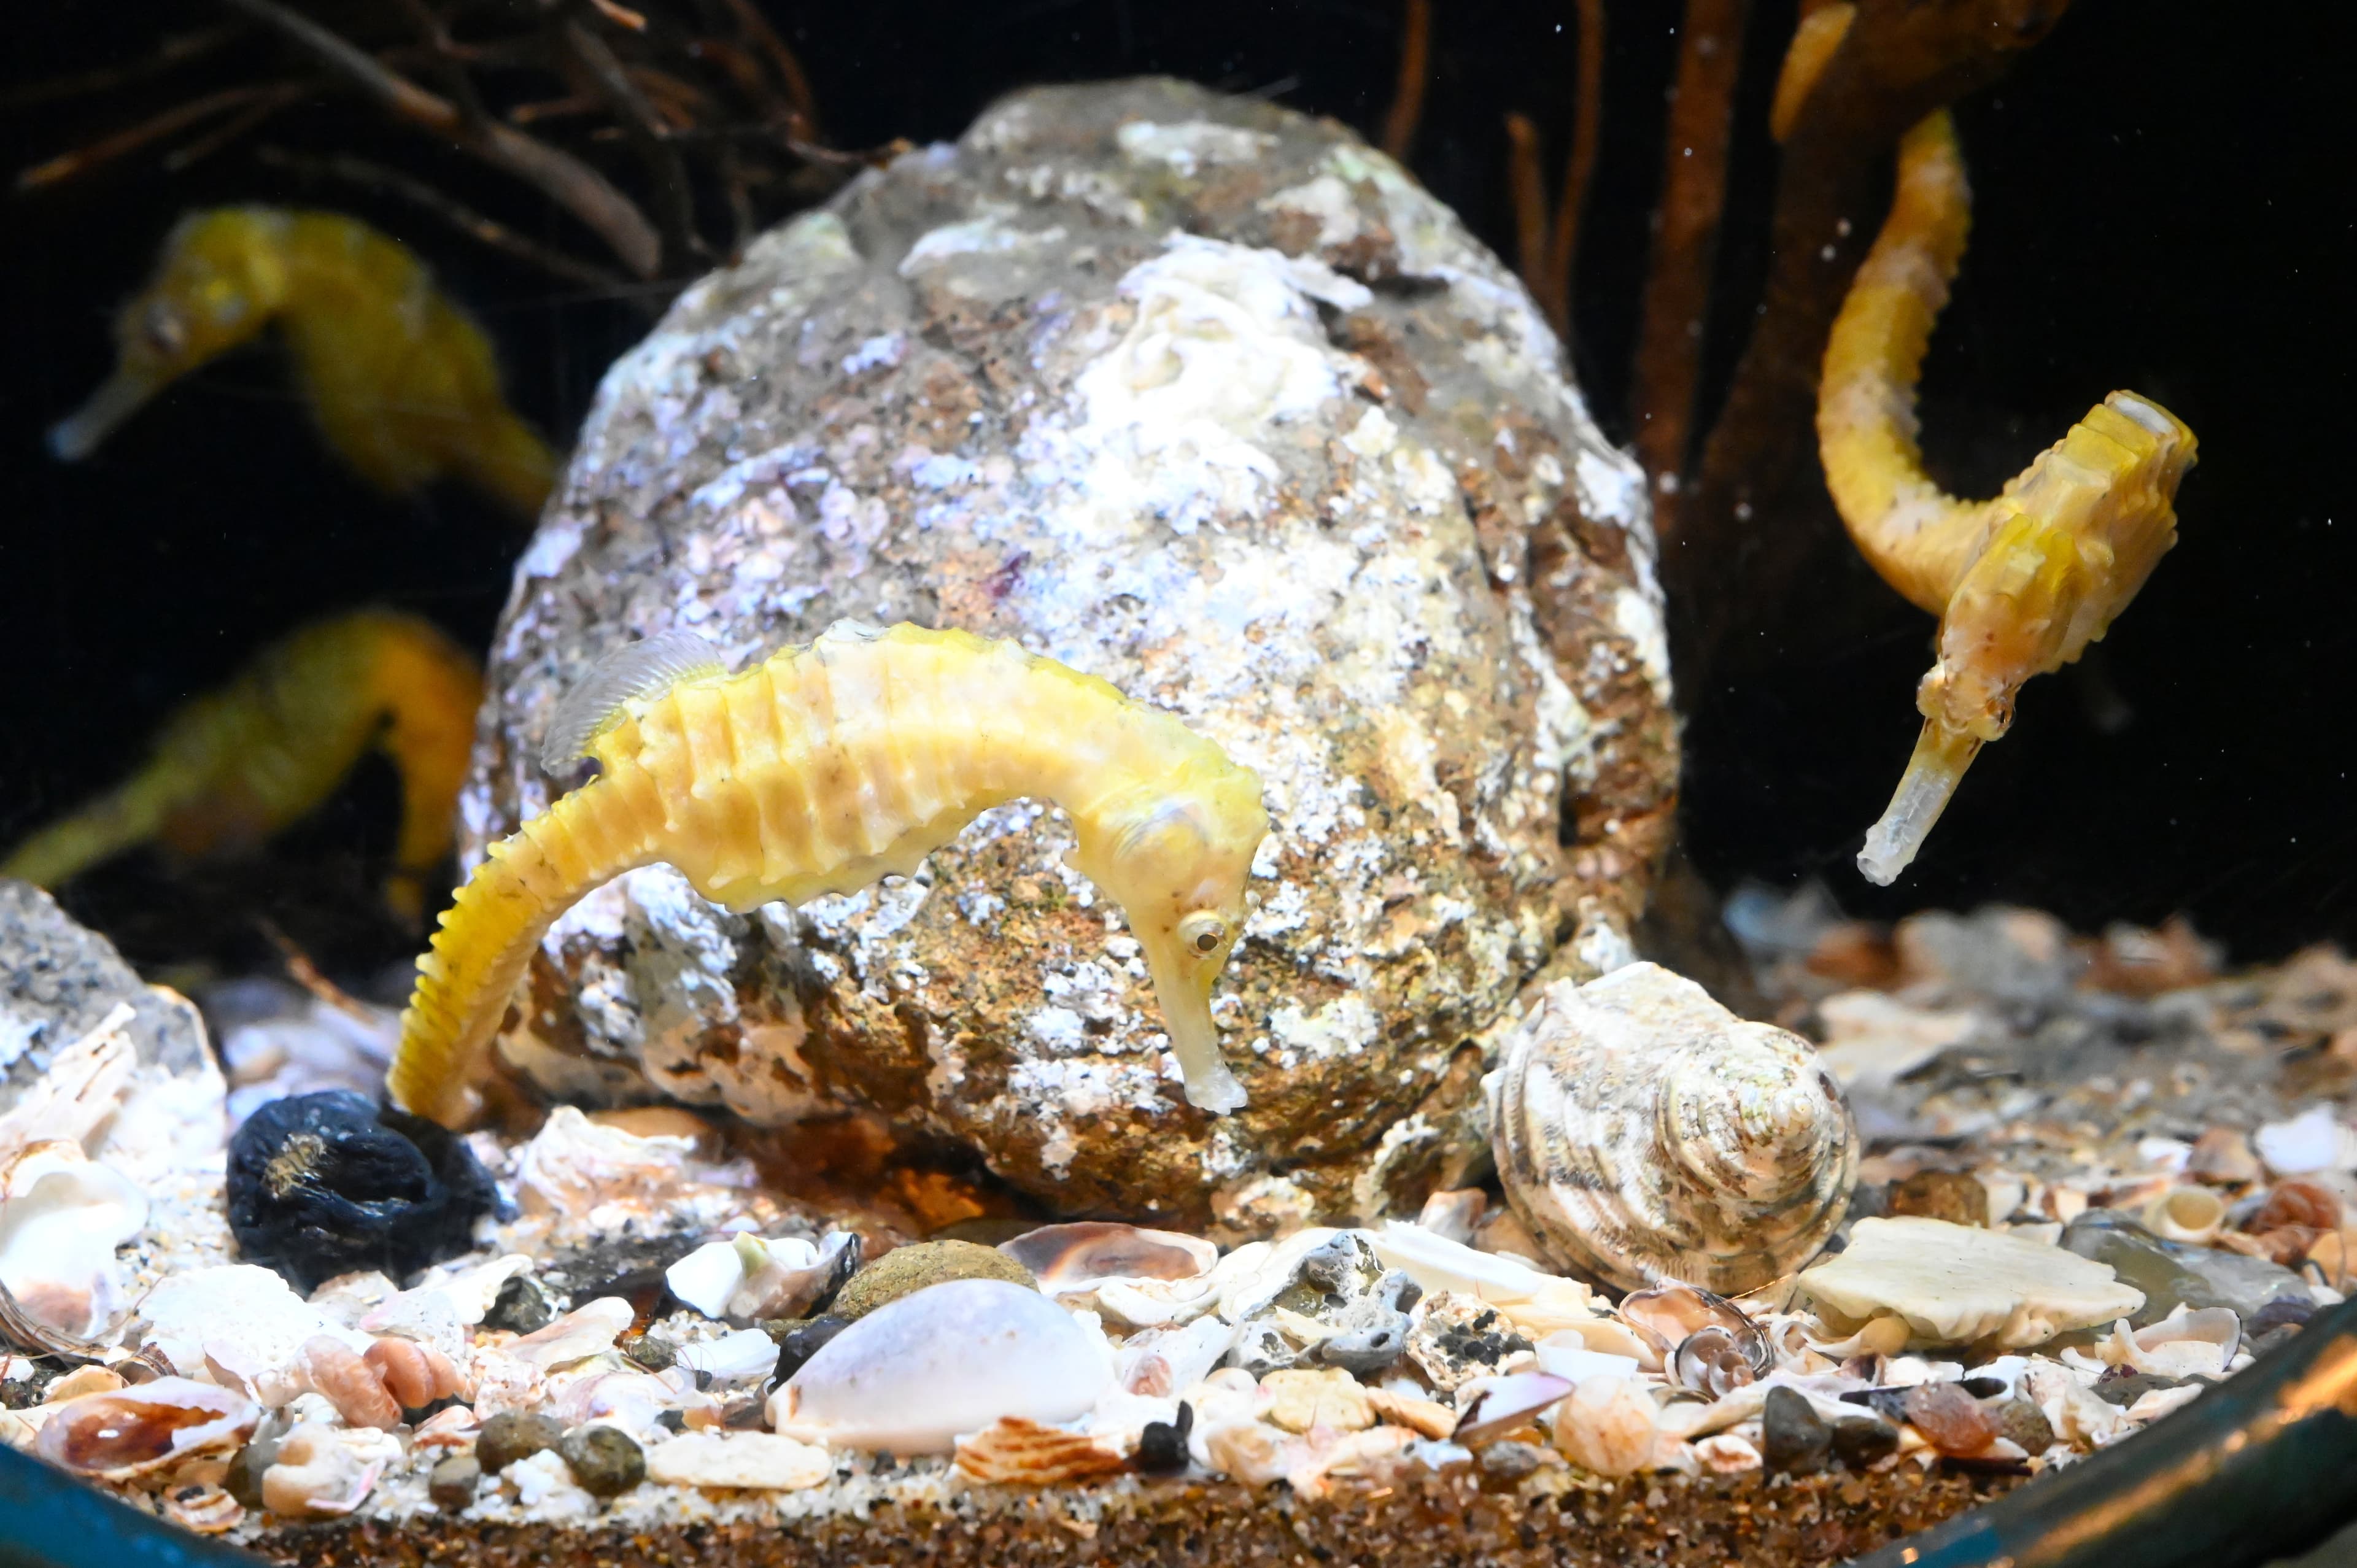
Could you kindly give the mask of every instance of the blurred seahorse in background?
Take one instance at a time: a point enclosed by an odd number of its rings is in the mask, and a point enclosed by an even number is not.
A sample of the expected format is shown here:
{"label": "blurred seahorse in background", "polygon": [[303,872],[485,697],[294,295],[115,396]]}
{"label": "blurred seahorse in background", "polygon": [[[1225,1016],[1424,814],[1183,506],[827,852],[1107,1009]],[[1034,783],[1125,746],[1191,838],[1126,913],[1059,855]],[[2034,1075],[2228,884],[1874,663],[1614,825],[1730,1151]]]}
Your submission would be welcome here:
{"label": "blurred seahorse in background", "polygon": [[[1916,124],[1901,142],[1893,206],[1834,324],[1823,364],[1816,424],[1828,489],[1856,544],[1877,572],[1912,603],[1940,618],[1935,662],[1918,690],[1924,727],[1889,808],[1868,833],[1857,865],[1869,880],[1888,886],[1911,863],[1981,746],[2006,734],[2021,684],[2076,660],[2127,606],[2175,538],[2174,494],[2197,449],[2192,431],[2152,400],[2115,391],[1989,501],[1950,498],[1925,473],[1917,437],[1916,387],[1928,341],[1964,251],[1970,215],[1970,190],[1951,116],[1943,109]],[[1803,21],[1786,60],[1770,117],[1781,138],[1846,29],[1852,6],[1824,5]]]}
{"label": "blurred seahorse in background", "polygon": [[403,791],[402,822],[384,897],[395,914],[414,923],[424,915],[425,881],[450,853],[456,798],[467,769],[482,682],[474,660],[436,627],[412,615],[364,609],[307,626],[261,651],[225,687],[190,701],[167,721],[144,766],[117,787],[29,836],[0,861],[0,873],[53,888],[96,864],[152,841],[188,857],[233,853],[267,838],[326,801],[371,746],[381,749],[399,768]]}
{"label": "blurred seahorse in background", "polygon": [[191,213],[172,230],[151,283],[117,315],[118,368],[81,408],[50,429],[49,445],[66,461],[86,457],[121,424],[167,384],[275,324],[292,353],[297,381],[328,445],[370,483],[389,493],[406,493],[444,476],[460,478],[528,520],[536,516],[553,481],[554,458],[542,440],[505,404],[490,342],[479,328],[436,288],[426,268],[405,248],[361,221],[329,213],[242,206]]}

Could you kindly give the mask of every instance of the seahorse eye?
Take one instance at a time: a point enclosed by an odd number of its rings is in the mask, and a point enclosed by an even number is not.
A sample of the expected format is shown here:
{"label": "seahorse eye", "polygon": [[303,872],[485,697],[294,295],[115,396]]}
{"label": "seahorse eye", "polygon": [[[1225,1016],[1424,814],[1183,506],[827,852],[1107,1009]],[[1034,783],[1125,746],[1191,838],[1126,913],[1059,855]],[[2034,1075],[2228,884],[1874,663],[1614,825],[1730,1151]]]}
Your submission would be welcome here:
{"label": "seahorse eye", "polygon": [[168,304],[159,300],[151,305],[141,318],[141,331],[147,347],[161,357],[176,357],[186,349],[188,336],[186,324],[178,311]]}
{"label": "seahorse eye", "polygon": [[1181,942],[1201,954],[1208,955],[1217,950],[1227,936],[1225,924],[1214,915],[1200,911],[1187,917],[1179,922],[1178,932]]}

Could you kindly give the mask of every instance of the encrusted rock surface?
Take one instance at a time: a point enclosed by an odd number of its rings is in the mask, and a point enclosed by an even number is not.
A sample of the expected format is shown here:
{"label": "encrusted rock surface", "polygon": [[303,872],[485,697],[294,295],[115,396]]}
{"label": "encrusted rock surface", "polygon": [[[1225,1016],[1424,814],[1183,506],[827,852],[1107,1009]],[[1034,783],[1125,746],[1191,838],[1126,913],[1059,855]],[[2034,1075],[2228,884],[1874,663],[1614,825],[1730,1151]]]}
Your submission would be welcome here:
{"label": "encrusted rock surface", "polygon": [[636,872],[587,900],[549,937],[503,1052],[546,1091],[579,1101],[673,1096],[773,1123],[868,1105],[977,1149],[1006,1177],[1067,1210],[1214,1217],[1242,1232],[1308,1213],[1414,1212],[1425,1188],[1476,1157],[1481,1042],[1541,970],[1584,978],[1620,961],[1672,806],[1676,759],[1652,542],[1639,473],[1598,435],[1523,288],[1442,207],[1341,126],[1164,80],[1018,93],[988,111],[958,144],[912,151],[694,287],[609,375],[518,579],[491,657],[490,701],[463,808],[469,859],[562,788],[535,761],[554,702],[596,656],[630,638],[693,626],[739,662],[848,618],[952,626],[1014,639],[1173,710],[1263,775],[1274,827],[1255,871],[1260,901],[1217,1007],[1250,1107],[1222,1122],[1185,1104],[1144,970],[1110,905],[1060,860],[1071,839],[1060,813],[1030,802],[992,811],[909,882],[737,918],[702,902],[666,867]]}
{"label": "encrusted rock surface", "polygon": [[139,1062],[178,1075],[210,1062],[200,1019],[194,1006],[175,993],[143,983],[105,938],[74,922],[44,890],[19,880],[0,877],[0,1112],[48,1069],[55,1052],[80,1040],[102,1023],[115,1004],[128,1004],[135,1013],[124,1031]]}

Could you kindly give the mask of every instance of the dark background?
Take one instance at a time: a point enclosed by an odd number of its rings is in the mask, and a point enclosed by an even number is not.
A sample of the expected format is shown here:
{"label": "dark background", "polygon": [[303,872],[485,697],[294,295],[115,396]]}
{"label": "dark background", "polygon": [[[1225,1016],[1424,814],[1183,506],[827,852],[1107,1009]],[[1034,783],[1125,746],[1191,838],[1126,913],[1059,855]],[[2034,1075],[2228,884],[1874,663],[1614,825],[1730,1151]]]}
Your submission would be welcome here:
{"label": "dark background", "polygon": [[[2011,737],[1985,752],[1920,864],[1896,889],[1869,889],[1848,864],[1911,744],[1931,624],[1858,569],[1812,585],[1742,681],[1689,693],[1687,848],[1714,882],[1824,875],[1846,907],[1878,916],[2003,899],[2050,907],[2081,928],[2185,911],[2244,961],[2357,932],[2350,674],[2357,665],[2357,508],[2349,472],[2357,181],[2345,114],[2357,71],[2327,6],[2222,7],[2195,0],[2084,0],[2007,81],[1960,110],[1978,199],[1974,242],[1925,377],[1926,446],[1951,487],[1986,495],[2115,386],[2155,396],[2198,431],[2202,460],[2180,494],[2181,542],[2101,649],[2100,668],[2034,682]],[[419,609],[478,649],[487,643],[522,534],[453,489],[411,504],[375,497],[325,454],[267,354],[240,355],[177,387],[80,467],[49,462],[39,432],[99,381],[112,360],[107,313],[143,277],[162,233],[184,208],[231,199],[309,200],[359,211],[420,250],[500,341],[516,402],[562,445],[608,360],[646,328],[645,302],[563,291],[399,207],[300,186],[236,149],[174,175],[140,157],[65,188],[0,199],[0,602],[16,652],[0,686],[0,843],[130,768],[169,709],[302,620],[375,599]],[[1393,91],[1400,8],[1381,0],[946,0],[851,6],[763,1],[808,68],[835,145],[953,137],[991,97],[1020,84],[1160,70],[1375,129]],[[414,938],[371,922],[366,863],[391,843],[391,780],[372,771],[255,868],[171,879],[137,859],[78,883],[68,901],[152,963],[237,950],[258,904],[345,962],[399,955]],[[1432,85],[1412,167],[1496,249],[1511,251],[1501,113],[1532,113],[1561,156],[1576,68],[1570,4],[1438,3]],[[1678,6],[1612,0],[1603,156],[1584,228],[1573,359],[1607,430],[1625,440],[1627,381]],[[1793,7],[1762,3],[1753,14],[1712,359],[1721,381],[1755,289],[1773,158],[1760,123]],[[16,83],[137,55],[219,15],[194,0],[18,8],[2,78]],[[282,119],[263,139],[295,147],[350,148],[475,178],[341,103]],[[119,101],[0,113],[0,155],[20,168],[123,121]],[[1832,600],[1866,604],[1867,633],[1826,643],[1813,634]]]}

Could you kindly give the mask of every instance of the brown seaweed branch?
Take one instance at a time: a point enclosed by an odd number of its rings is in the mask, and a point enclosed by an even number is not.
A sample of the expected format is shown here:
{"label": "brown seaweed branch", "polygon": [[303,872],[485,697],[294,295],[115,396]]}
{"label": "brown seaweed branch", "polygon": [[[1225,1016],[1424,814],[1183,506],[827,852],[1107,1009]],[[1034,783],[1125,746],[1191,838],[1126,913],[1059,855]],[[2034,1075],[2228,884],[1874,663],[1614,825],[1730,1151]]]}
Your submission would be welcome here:
{"label": "brown seaweed branch", "polygon": [[471,121],[457,104],[408,81],[333,32],[273,0],[222,0],[224,4],[265,25],[312,57],[320,66],[374,101],[395,119],[433,134],[462,150],[534,186],[595,232],[633,274],[642,277],[657,276],[662,263],[662,238],[636,205],[599,172],[570,154],[495,120]]}
{"label": "brown seaweed branch", "polygon": [[1605,26],[1604,0],[1577,0],[1577,56],[1573,134],[1542,274],[1532,285],[1544,311],[1566,342],[1569,338],[1570,311],[1579,228],[1601,141]]}
{"label": "brown seaweed branch", "polygon": [[1544,275],[1549,233],[1549,217],[1543,169],[1540,136],[1536,124],[1527,116],[1512,111],[1504,117],[1508,142],[1508,180],[1510,203],[1515,223],[1517,269],[1536,295],[1538,281]]}
{"label": "brown seaweed branch", "polygon": [[328,179],[393,197],[433,217],[488,248],[498,251],[563,281],[605,295],[629,296],[632,287],[621,275],[533,240],[445,194],[425,181],[391,167],[347,155],[304,156],[270,145],[256,149],[258,162],[311,179]]}
{"label": "brown seaweed branch", "polygon": [[1687,0],[1666,131],[1661,201],[1644,285],[1631,397],[1636,449],[1644,468],[1655,479],[1657,516],[1668,529],[1690,445],[1691,424],[1724,204],[1734,104],[1749,0]]}
{"label": "brown seaweed branch", "polygon": [[1711,679],[1713,661],[1753,607],[1784,607],[1822,531],[1795,527],[1792,503],[1803,478],[1813,483],[1813,415],[1821,362],[1831,325],[1888,202],[1896,145],[1902,133],[1926,114],[1993,81],[2061,20],[2069,0],[1862,0],[1857,17],[1797,115],[1784,146],[1770,225],[1770,260],[1760,317],[1738,366],[1725,406],[1705,443],[1697,477],[1663,536],[1665,585],[1688,611],[1679,633],[1682,666]]}
{"label": "brown seaweed branch", "polygon": [[259,106],[275,107],[298,99],[312,89],[305,83],[273,83],[226,89],[195,98],[20,171],[14,181],[16,191],[25,192],[72,179],[187,128],[233,111],[250,112]]}
{"label": "brown seaweed branch", "polygon": [[1382,147],[1394,160],[1406,161],[1422,116],[1430,67],[1430,42],[1432,21],[1430,0],[1405,0],[1397,81],[1382,134]]}

